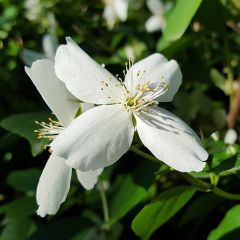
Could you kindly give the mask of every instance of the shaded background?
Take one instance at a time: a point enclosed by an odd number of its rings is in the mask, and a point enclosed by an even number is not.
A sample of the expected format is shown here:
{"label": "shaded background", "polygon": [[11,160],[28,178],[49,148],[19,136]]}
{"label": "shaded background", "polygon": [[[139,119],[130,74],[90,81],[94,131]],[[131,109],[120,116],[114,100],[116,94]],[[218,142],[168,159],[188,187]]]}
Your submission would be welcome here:
{"label": "shaded background", "polygon": [[[0,0],[0,7],[0,141],[0,240],[48,239],[72,240],[89,239],[139,239],[136,234],[144,221],[140,222],[139,226],[131,227],[132,222],[141,209],[166,190],[175,189],[175,196],[179,189],[173,188],[189,184],[168,168],[146,160],[131,152],[127,154],[113,166],[106,168],[100,180],[106,187],[106,191],[112,223],[110,231],[104,229],[101,201],[98,188],[86,192],[78,182],[76,176],[73,176],[71,189],[67,199],[55,216],[50,216],[43,219],[36,215],[35,191],[39,177],[49,155],[48,151],[44,149],[45,143],[37,139],[33,131],[36,127],[34,120],[47,120],[51,113],[43,101],[24,71],[24,65],[28,64],[35,58],[55,56],[49,52],[44,51],[43,40],[46,35],[54,46],[65,42],[65,37],[70,36],[87,52],[100,63],[104,63],[113,74],[121,73],[129,56],[134,57],[136,61],[155,52],[161,52],[167,57],[176,59],[181,67],[183,74],[183,83],[173,102],[160,105],[170,110],[191,125],[196,132],[200,134],[206,147],[211,154],[209,167],[197,176],[208,180],[209,176],[220,176],[219,186],[231,192],[240,193],[239,165],[239,143],[229,146],[222,141],[229,126],[239,130],[239,120],[236,116],[232,122],[227,122],[230,109],[234,107],[239,89],[240,61],[240,2],[236,0],[207,0],[199,1],[199,7],[189,9],[187,0],[173,1],[174,7],[165,13],[167,25],[164,33],[159,32],[149,33],[144,28],[145,21],[152,15],[144,0],[130,0],[127,21],[117,22],[114,28],[109,30],[102,15],[105,3],[95,0],[63,0],[65,1],[49,0],[36,1],[37,5],[27,8],[27,1]],[[235,201],[224,199],[210,193],[197,192],[186,196],[185,203],[171,216],[166,217],[162,208],[155,211],[164,219],[150,239],[240,239],[240,205]],[[168,206],[167,212],[177,203],[163,195],[163,199]],[[214,137],[209,137],[214,133]]]}

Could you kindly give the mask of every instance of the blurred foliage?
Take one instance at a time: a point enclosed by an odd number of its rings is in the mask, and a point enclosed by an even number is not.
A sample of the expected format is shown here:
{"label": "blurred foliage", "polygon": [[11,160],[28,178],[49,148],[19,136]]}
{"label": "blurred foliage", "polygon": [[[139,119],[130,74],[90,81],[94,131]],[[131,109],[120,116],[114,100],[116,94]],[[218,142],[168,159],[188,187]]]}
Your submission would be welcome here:
{"label": "blurred foliage", "polygon": [[[204,171],[193,175],[229,192],[240,193],[240,153],[239,140],[233,145],[226,145],[223,140],[227,127],[227,117],[235,97],[240,78],[240,0],[179,0],[173,1],[175,5],[166,15],[167,26],[164,32],[146,33],[144,23],[151,14],[146,6],[146,0],[129,0],[128,21],[117,23],[113,30],[108,30],[106,23],[102,16],[104,5],[102,1],[96,0],[27,0],[23,1],[11,0],[0,0],[0,7],[0,120],[0,240],[53,239],[63,240],[110,239],[188,239],[240,239],[240,207],[236,201],[219,197],[213,193],[206,193],[191,186],[186,186],[187,182],[181,175],[165,166],[146,160],[132,152],[127,153],[120,161],[104,170],[99,181],[107,184],[106,193],[109,204],[110,218],[110,229],[106,229],[103,219],[101,201],[98,187],[90,191],[83,190],[74,175],[70,192],[66,201],[55,216],[48,216],[44,220],[36,215],[35,195],[37,182],[49,155],[48,151],[44,151],[45,142],[38,140],[33,130],[37,127],[33,121],[47,120],[50,112],[24,71],[24,63],[29,65],[34,59],[48,56],[42,38],[48,34],[56,36],[55,45],[64,43],[66,36],[70,36],[86,51],[99,62],[106,64],[106,68],[116,74],[121,72],[128,57],[133,57],[136,61],[154,52],[160,52],[169,58],[175,58],[180,65],[183,73],[183,84],[172,103],[163,104],[165,108],[170,109],[187,122],[200,134],[205,146],[211,155]],[[239,134],[239,116],[234,127]]]}

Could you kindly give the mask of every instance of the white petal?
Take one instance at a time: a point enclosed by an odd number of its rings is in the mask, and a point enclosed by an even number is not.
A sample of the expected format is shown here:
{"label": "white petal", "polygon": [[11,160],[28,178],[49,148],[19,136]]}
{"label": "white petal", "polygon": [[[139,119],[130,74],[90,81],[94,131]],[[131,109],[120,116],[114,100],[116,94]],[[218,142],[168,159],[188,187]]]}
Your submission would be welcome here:
{"label": "white petal", "polygon": [[147,0],[146,4],[147,4],[148,9],[152,12],[152,14],[156,15],[160,15],[161,16],[163,14],[164,10],[164,4],[160,1],[162,0]]}
{"label": "white petal", "polygon": [[95,170],[112,164],[118,160],[129,148],[131,144],[134,132],[134,128],[132,122],[132,115],[124,110],[122,105],[114,104],[116,105],[103,105],[89,110],[78,117],[51,143],[51,147],[54,153],[68,160],[65,162],[72,167],[84,171]]}
{"label": "white petal", "polygon": [[145,27],[147,32],[153,32],[164,29],[165,25],[165,21],[164,18],[157,16],[152,16],[148,19],[147,20],[145,24]]}
{"label": "white petal", "polygon": [[88,110],[90,110],[90,109],[95,107],[95,105],[90,103],[80,103],[82,112],[84,112]]}
{"label": "white petal", "polygon": [[98,169],[94,171],[90,170],[92,171],[83,172],[79,170],[75,171],[77,172],[77,176],[79,181],[85,189],[89,190],[93,189],[98,180],[98,176],[102,173],[103,169]]}
{"label": "white petal", "polygon": [[125,21],[126,21],[127,17],[128,9],[128,0],[115,0],[113,4],[115,11],[115,12],[119,18],[120,20]]}
{"label": "white petal", "polygon": [[54,60],[55,55],[58,43],[57,44],[57,39],[55,35],[49,34],[45,34],[43,37],[42,43],[43,45],[43,49],[45,54],[48,59],[53,60]]}
{"label": "white petal", "polygon": [[[103,104],[116,103],[123,98],[123,89],[119,85],[119,81],[110,73],[104,68],[96,62],[81,49],[71,38],[67,38],[67,45],[61,45],[58,49],[55,58],[55,66],[56,76],[63,81],[70,92],[82,101],[97,104]],[[108,86],[102,83],[103,80]],[[105,90],[100,90],[103,88]]]}
{"label": "white petal", "polygon": [[69,191],[72,171],[70,167],[65,164],[65,160],[57,156],[52,154],[49,159],[43,171],[38,184],[37,189],[37,203],[39,206],[37,213],[42,217],[48,214],[52,215],[56,213],[61,205],[65,200]]}
{"label": "white petal", "polygon": [[224,142],[227,144],[233,144],[237,141],[238,135],[236,131],[237,130],[232,129],[228,129],[228,130],[224,138]]}
{"label": "white petal", "polygon": [[164,12],[165,12],[172,8],[173,4],[172,2],[168,2],[165,4],[161,2],[163,1],[159,0],[148,0],[147,2],[147,6],[149,9],[154,15],[163,16]]}
{"label": "white petal", "polygon": [[205,166],[205,162],[208,158],[208,154],[205,150],[200,144],[200,140],[192,129],[185,123],[180,119],[171,113],[161,108],[157,107],[150,107],[147,113],[142,113],[139,115],[135,115],[137,122],[137,130],[140,138],[143,143],[153,154],[157,158],[176,170],[183,172],[197,171],[201,171]]}
{"label": "white petal", "polygon": [[[160,82],[164,80],[168,85],[168,90],[162,95],[155,100],[162,102],[167,102],[172,100],[175,94],[178,90],[182,82],[182,74],[178,64],[175,60],[168,61],[162,54],[155,53],[133,65],[128,72],[125,77],[125,83],[128,89],[133,92],[137,85],[137,84],[147,82],[156,83]],[[141,75],[138,77],[138,73]]]}
{"label": "white petal", "polygon": [[27,74],[31,79],[34,84],[49,107],[54,113],[64,126],[67,126],[74,118],[78,108],[79,108],[79,104],[73,101],[74,97],[68,91],[65,86],[56,76],[54,72],[54,63],[49,60],[45,59],[43,60],[38,60],[32,64],[31,68],[25,67],[25,70]]}
{"label": "white petal", "polygon": [[106,5],[103,12],[103,16],[105,19],[107,23],[108,28],[111,29],[113,28],[117,19],[117,15],[114,8],[113,4],[109,4],[107,5]]}

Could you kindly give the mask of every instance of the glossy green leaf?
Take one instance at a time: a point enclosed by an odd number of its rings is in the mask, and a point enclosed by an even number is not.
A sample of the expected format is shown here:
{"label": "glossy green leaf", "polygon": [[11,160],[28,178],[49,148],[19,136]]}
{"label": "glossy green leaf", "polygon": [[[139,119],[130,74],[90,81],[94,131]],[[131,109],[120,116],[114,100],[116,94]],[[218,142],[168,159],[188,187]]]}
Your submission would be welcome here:
{"label": "glossy green leaf", "polygon": [[176,4],[169,16],[167,20],[167,25],[163,34],[164,38],[170,41],[174,41],[178,39],[183,35],[190,23],[192,19],[199,7],[202,1],[203,0],[191,0],[193,1],[185,0],[177,0]]}
{"label": "glossy green leaf", "polygon": [[216,229],[212,230],[207,239],[210,240],[230,240],[237,239],[239,238],[240,230],[240,204],[236,205],[227,212],[225,216]]}
{"label": "glossy green leaf", "polygon": [[145,206],[137,215],[134,219],[132,223],[132,228],[137,235],[141,237],[141,239],[149,239],[149,238],[153,232],[166,222],[180,210],[191,198],[194,195],[195,191],[192,187],[184,186],[179,186],[167,190],[163,192],[156,198],[150,203]]}
{"label": "glossy green leaf", "polygon": [[124,177],[124,179],[119,188],[111,200],[110,205],[110,211],[111,223],[115,222],[124,216],[134,207],[142,200],[143,200],[147,193],[147,192],[143,187],[136,184],[135,183],[132,179],[132,177],[128,175]]}
{"label": "glossy green leaf", "polygon": [[37,135],[34,131],[35,129],[39,129],[40,127],[34,122],[37,121],[47,121],[49,115],[45,113],[41,112],[33,112],[29,113],[25,113],[13,115],[11,116],[1,120],[0,125],[7,130],[19,135],[24,138],[28,140],[31,145],[32,153],[33,156],[35,156],[42,152],[47,142],[46,140],[41,140],[37,139]]}
{"label": "glossy green leaf", "polygon": [[37,169],[24,169],[26,170],[21,170],[15,171],[9,174],[9,175],[7,178],[7,184],[15,189],[19,191],[24,191],[22,192],[29,191],[35,191],[37,186],[38,181],[41,174],[41,170]]}

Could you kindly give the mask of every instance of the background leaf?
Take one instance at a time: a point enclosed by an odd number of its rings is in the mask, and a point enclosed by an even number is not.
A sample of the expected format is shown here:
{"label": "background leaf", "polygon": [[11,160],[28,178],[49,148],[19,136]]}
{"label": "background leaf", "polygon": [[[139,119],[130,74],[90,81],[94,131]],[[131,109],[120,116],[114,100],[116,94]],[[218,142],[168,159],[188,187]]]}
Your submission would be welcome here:
{"label": "background leaf", "polygon": [[194,195],[195,191],[192,187],[183,186],[179,186],[167,190],[163,192],[149,204],[145,205],[145,206],[137,215],[134,219],[132,223],[132,227],[136,234],[142,238],[140,239],[148,239],[154,231],[166,222],[182,208],[191,198]]}
{"label": "background leaf", "polygon": [[163,34],[164,38],[170,41],[174,41],[178,39],[183,35],[190,23],[193,17],[200,5],[202,1],[203,0],[195,0],[191,1],[187,0],[177,0],[174,8],[169,16],[167,20],[167,24],[166,29],[165,29]]}
{"label": "background leaf", "polygon": [[34,122],[37,121],[47,121],[49,115],[45,113],[39,112],[34,112],[30,113],[25,113],[13,115],[11,116],[1,120],[0,125],[7,130],[19,135],[24,138],[28,140],[31,145],[32,153],[33,157],[41,153],[44,149],[47,142],[48,141],[40,139],[42,140],[37,139],[37,134],[33,131],[36,129],[41,128]]}
{"label": "background leaf", "polygon": [[111,221],[112,223],[117,221],[125,215],[142,200],[143,200],[147,193],[147,192],[143,187],[138,185],[133,182],[132,178],[129,175],[125,177],[124,178],[118,190],[114,193],[114,197],[111,199],[110,204],[110,211]]}
{"label": "background leaf", "polygon": [[239,219],[240,213],[240,205],[236,205],[227,212],[225,216],[220,223],[216,229],[212,230],[209,236],[208,235],[208,240],[231,240],[238,239],[240,234],[240,223]]}
{"label": "background leaf", "polygon": [[39,169],[24,169],[26,170],[21,170],[15,171],[9,174],[9,175],[7,178],[7,184],[15,189],[19,191],[24,191],[22,192],[29,191],[35,191],[41,174],[41,170]]}
{"label": "background leaf", "polygon": [[34,221],[29,218],[25,218],[20,221],[16,221],[12,222],[9,224],[4,228],[0,237],[0,240],[12,240],[16,239],[21,240],[27,240],[36,229],[36,225],[35,225]]}

